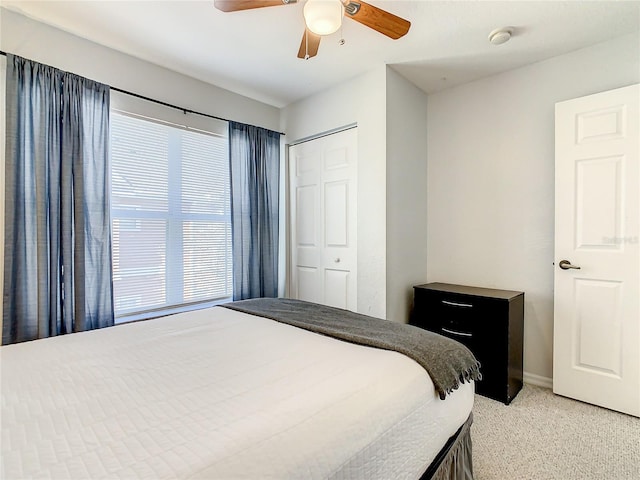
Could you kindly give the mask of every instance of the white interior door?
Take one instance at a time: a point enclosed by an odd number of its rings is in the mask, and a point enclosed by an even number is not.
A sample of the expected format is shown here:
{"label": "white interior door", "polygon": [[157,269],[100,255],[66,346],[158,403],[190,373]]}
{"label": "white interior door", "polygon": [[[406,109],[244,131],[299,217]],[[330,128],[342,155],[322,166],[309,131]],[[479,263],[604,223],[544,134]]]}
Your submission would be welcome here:
{"label": "white interior door", "polygon": [[640,417],[640,264],[639,225],[640,221],[639,120],[640,101],[638,84],[615,90],[556,104],[556,173],[554,357],[553,387],[556,393]]}
{"label": "white interior door", "polygon": [[357,305],[357,128],[347,130],[289,147],[290,209],[291,214],[290,297],[356,311]]}

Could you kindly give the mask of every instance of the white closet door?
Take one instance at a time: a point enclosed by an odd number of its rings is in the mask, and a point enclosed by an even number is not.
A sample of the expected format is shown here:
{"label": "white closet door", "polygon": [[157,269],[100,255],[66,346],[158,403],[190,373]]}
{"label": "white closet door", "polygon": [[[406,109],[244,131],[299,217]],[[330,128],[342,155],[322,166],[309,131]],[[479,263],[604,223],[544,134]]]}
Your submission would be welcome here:
{"label": "white closet door", "polygon": [[289,147],[290,209],[291,214],[290,297],[356,311],[357,305],[357,128],[347,130]]}
{"label": "white closet door", "polygon": [[639,85],[623,88],[556,104],[556,185],[554,359],[553,392],[640,417],[640,182],[639,149],[640,142]]}

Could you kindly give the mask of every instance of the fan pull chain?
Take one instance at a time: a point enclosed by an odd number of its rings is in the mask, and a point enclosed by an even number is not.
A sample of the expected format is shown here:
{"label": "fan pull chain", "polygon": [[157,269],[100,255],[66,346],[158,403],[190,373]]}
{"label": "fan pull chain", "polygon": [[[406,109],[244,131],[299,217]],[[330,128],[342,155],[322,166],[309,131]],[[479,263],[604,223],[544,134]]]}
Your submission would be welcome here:
{"label": "fan pull chain", "polygon": [[346,43],[343,34],[343,23],[341,23],[340,28],[340,38],[339,42],[338,42],[340,46],[342,46]]}
{"label": "fan pull chain", "polygon": [[305,28],[305,60],[309,60],[310,57],[308,51],[308,29]]}

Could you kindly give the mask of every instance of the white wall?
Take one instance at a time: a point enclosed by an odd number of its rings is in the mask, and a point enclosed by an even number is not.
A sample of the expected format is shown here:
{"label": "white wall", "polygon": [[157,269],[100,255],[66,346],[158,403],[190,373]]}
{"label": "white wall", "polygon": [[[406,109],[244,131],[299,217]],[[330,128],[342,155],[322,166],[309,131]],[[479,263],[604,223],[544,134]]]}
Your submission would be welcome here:
{"label": "white wall", "polygon": [[358,300],[358,312],[382,318],[386,317],[386,200],[386,174],[385,97],[386,67],[381,67],[335,87],[285,107],[282,111],[281,129],[287,133],[286,139],[288,143],[354,123],[358,125]]}
{"label": "white wall", "polygon": [[386,103],[387,124],[386,128],[387,144],[386,148],[387,160],[386,164],[387,188],[387,248],[386,259],[387,281],[387,300],[386,319],[406,323],[409,319],[410,307],[413,302],[413,286],[427,281],[427,142],[425,132],[427,128],[427,95],[390,68],[387,68]]}
{"label": "white wall", "polygon": [[116,51],[30,19],[17,13],[0,8],[0,49],[18,55],[122,89],[189,109],[275,130],[279,128],[280,110],[275,107],[259,102]]}
{"label": "white wall", "polygon": [[525,291],[525,372],[545,378],[552,378],[554,203],[554,106],[556,102],[640,82],[640,37],[634,34],[431,95],[428,104],[428,207],[427,266],[428,280]]}

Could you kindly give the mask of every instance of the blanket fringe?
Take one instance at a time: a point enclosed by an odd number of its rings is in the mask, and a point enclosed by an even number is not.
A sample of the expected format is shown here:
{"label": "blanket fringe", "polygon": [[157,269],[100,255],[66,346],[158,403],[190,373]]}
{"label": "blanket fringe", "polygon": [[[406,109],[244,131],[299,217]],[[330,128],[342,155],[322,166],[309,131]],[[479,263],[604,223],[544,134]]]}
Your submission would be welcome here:
{"label": "blanket fringe", "polygon": [[444,391],[439,392],[439,396],[441,400],[445,400],[446,396],[459,388],[461,384],[468,383],[472,381],[477,381],[482,380],[482,375],[480,371],[480,363],[477,361],[475,365],[467,369],[462,372],[456,381],[454,385],[448,388]]}

